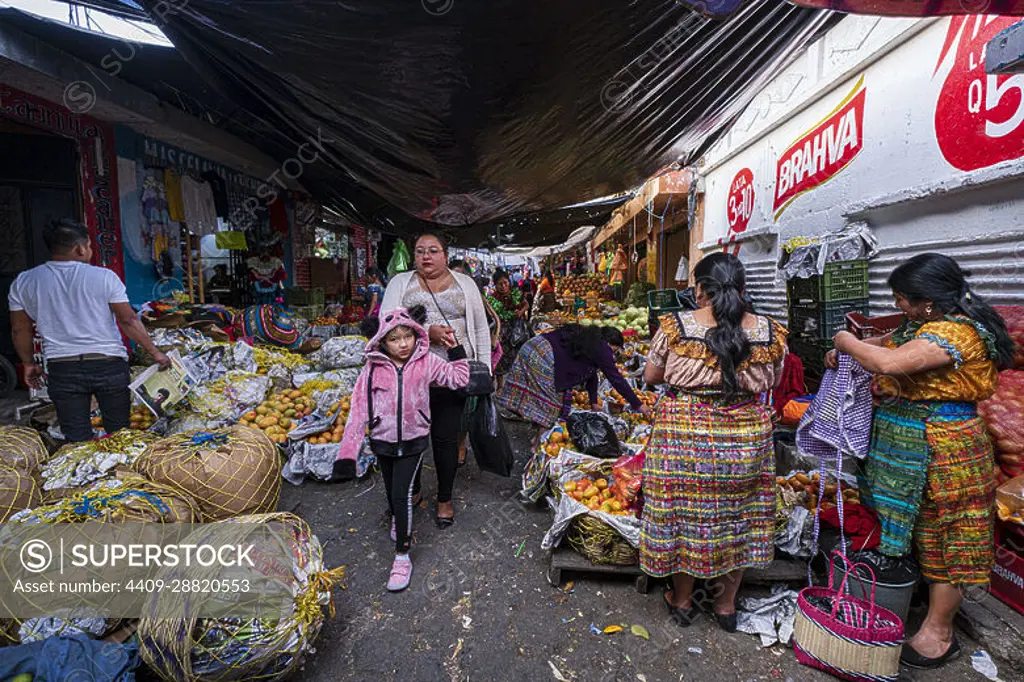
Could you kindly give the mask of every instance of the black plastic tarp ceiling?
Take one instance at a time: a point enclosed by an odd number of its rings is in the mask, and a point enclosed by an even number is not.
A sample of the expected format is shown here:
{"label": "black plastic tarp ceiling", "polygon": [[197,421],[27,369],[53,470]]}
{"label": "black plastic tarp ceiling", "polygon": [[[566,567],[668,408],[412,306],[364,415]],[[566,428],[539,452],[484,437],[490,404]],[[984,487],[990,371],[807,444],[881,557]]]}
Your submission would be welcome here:
{"label": "black plastic tarp ceiling", "polygon": [[[296,155],[299,145],[311,138],[324,140],[322,157],[305,170],[300,181],[325,203],[355,222],[401,232],[428,221],[461,228],[452,232],[463,243],[480,243],[491,221],[526,212],[555,208],[630,188],[670,161],[693,159],[749,101],[760,84],[835,19],[833,15],[772,0],[751,0],[725,20],[709,19],[672,0],[550,0],[542,4],[508,0],[349,0],[191,0],[176,3],[158,24],[194,68],[224,96],[272,131],[250,140],[283,162]],[[553,236],[525,231],[515,241],[526,244]],[[140,0],[149,12],[162,6],[159,0]]]}

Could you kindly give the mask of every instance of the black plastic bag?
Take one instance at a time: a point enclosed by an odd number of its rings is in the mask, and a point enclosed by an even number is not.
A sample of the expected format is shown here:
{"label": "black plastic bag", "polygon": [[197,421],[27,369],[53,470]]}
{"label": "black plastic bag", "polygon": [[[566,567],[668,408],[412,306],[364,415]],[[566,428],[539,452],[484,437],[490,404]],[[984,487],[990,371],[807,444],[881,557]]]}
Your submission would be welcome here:
{"label": "black plastic bag", "polygon": [[526,321],[520,318],[517,318],[510,323],[511,327],[509,333],[509,340],[513,349],[517,349],[527,342],[530,337],[530,332],[529,327]]}
{"label": "black plastic bag", "polygon": [[495,402],[490,396],[480,396],[469,399],[476,404],[470,406],[469,431],[469,439],[478,466],[481,470],[510,478],[514,463],[513,452]]}
{"label": "black plastic bag", "polygon": [[590,411],[578,411],[570,414],[567,419],[567,425],[570,437],[577,451],[593,456],[608,459],[615,459],[622,455],[620,442],[610,421],[601,413]]}
{"label": "black plastic bag", "polygon": [[494,391],[493,379],[488,366],[481,361],[471,360],[469,362],[470,374],[469,383],[464,387],[457,389],[458,394],[469,397],[490,396]]}

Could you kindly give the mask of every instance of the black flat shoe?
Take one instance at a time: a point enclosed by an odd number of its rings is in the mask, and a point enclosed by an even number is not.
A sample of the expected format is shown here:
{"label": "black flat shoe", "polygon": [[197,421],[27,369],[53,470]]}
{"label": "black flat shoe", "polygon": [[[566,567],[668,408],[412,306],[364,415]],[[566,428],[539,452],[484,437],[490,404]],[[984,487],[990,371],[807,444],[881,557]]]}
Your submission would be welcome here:
{"label": "black flat shoe", "polygon": [[438,529],[444,530],[449,528],[454,525],[455,521],[453,517],[444,517],[436,516],[435,519],[435,523]]}
{"label": "black flat shoe", "polygon": [[939,667],[950,661],[955,660],[961,654],[961,645],[955,636],[949,648],[942,656],[934,658],[929,658],[922,655],[908,645],[905,645],[902,650],[900,659],[901,663],[909,667],[917,669],[934,669]]}
{"label": "black flat shoe", "polygon": [[716,613],[714,613],[714,617],[721,629],[727,633],[735,633],[737,630],[737,612],[728,615]]}
{"label": "black flat shoe", "polygon": [[668,601],[668,591],[666,591],[663,596],[664,601],[672,620],[680,627],[687,627],[693,623],[699,615],[699,611],[696,607],[692,606],[688,609],[683,609],[675,606]]}

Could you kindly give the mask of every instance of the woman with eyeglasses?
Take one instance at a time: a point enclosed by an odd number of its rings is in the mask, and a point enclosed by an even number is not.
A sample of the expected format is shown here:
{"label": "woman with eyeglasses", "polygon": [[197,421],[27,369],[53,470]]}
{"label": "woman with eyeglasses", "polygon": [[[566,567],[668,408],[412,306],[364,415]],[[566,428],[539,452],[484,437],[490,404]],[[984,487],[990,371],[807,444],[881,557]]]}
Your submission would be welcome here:
{"label": "woman with eyeglasses", "polygon": [[[491,367],[491,340],[483,298],[471,277],[453,272],[448,267],[447,246],[441,235],[426,233],[417,238],[414,249],[415,270],[396,275],[387,286],[381,307],[381,314],[397,308],[409,308],[420,304],[427,309],[427,329],[431,352],[447,359],[449,350],[462,345],[469,360],[477,360]],[[438,483],[436,525],[443,530],[455,523],[452,495],[458,462],[459,435],[466,398],[455,391],[443,388],[430,388],[431,440]],[[418,476],[413,495],[419,496]]]}

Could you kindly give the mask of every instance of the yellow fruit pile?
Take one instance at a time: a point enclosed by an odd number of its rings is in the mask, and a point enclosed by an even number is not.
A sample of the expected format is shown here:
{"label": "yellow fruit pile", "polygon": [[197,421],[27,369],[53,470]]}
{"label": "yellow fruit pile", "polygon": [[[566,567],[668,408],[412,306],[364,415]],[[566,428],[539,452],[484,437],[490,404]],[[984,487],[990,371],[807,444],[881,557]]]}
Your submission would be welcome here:
{"label": "yellow fruit pile", "polygon": [[615,496],[607,479],[603,478],[592,479],[587,477],[578,480],[566,482],[563,486],[563,492],[593,511],[600,511],[614,515],[626,515],[630,512],[624,510],[629,506]]}
{"label": "yellow fruit pile", "polygon": [[[591,407],[588,391],[584,390],[573,390],[573,406],[577,408],[589,410]],[[600,407],[600,399],[598,399],[598,404]]]}
{"label": "yellow fruit pile", "polygon": [[130,428],[138,430],[148,430],[155,423],[156,417],[148,408],[142,405],[133,407],[130,416]]}
{"label": "yellow fruit pile", "polygon": [[558,455],[562,447],[573,447],[564,423],[557,427],[540,446],[548,457],[554,457]]}
{"label": "yellow fruit pile", "polygon": [[337,326],[339,323],[338,318],[321,316],[313,320],[311,323],[312,326]]}
{"label": "yellow fruit pile", "polygon": [[346,396],[334,403],[329,407],[328,412],[331,413],[337,412],[336,416],[331,428],[324,432],[310,436],[306,440],[309,444],[318,445],[341,442],[345,426],[347,422],[351,405],[351,401],[350,396]]}
{"label": "yellow fruit pile", "polygon": [[287,390],[276,393],[242,417],[241,424],[263,430],[270,440],[278,444],[284,444],[287,440],[287,434],[296,427],[297,421],[313,412],[314,404],[311,398],[303,396],[299,390]]}

